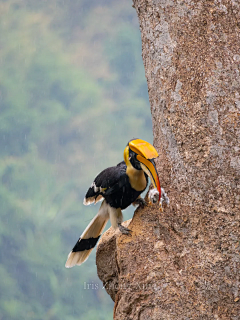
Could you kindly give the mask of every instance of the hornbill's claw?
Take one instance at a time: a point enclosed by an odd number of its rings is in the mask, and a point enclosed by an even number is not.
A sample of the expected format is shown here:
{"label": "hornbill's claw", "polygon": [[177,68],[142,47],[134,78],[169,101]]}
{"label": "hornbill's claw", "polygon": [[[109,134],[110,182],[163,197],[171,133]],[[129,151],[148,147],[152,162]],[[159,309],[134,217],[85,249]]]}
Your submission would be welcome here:
{"label": "hornbill's claw", "polygon": [[125,227],[121,224],[119,222],[118,227],[122,234],[129,235],[131,236],[131,232],[133,231]]}
{"label": "hornbill's claw", "polygon": [[147,203],[143,198],[139,197],[140,198],[137,198],[134,202],[135,205],[139,205],[139,207],[143,208],[144,207],[148,204]]}

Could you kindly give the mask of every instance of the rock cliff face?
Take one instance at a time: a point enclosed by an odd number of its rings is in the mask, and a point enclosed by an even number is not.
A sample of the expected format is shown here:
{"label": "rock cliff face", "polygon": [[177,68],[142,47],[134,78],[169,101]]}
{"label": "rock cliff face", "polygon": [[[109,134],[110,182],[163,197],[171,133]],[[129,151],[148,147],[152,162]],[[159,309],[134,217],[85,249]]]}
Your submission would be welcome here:
{"label": "rock cliff face", "polygon": [[107,282],[111,280],[117,284],[111,295],[115,302],[114,319],[207,319],[240,320],[240,123],[240,1],[226,0],[170,1],[160,0],[135,0],[134,5],[138,14],[142,36],[143,57],[148,85],[153,122],[154,144],[160,155],[157,162],[160,180],[170,199],[170,206],[161,213],[156,206],[150,206],[137,210],[129,226],[133,231],[133,237],[112,234],[104,235],[98,248],[97,261],[99,276]]}

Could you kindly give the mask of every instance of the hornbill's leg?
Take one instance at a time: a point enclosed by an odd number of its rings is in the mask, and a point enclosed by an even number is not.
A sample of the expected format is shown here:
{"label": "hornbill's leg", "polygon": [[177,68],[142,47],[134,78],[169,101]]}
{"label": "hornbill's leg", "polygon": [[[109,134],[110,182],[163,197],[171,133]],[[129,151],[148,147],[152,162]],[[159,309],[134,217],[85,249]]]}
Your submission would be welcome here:
{"label": "hornbill's leg", "polygon": [[122,225],[123,219],[123,217],[122,213],[121,208],[116,208],[118,209],[109,206],[109,214],[112,227],[115,229],[119,228],[119,229],[122,233],[127,235],[131,235],[131,230],[130,230]]}

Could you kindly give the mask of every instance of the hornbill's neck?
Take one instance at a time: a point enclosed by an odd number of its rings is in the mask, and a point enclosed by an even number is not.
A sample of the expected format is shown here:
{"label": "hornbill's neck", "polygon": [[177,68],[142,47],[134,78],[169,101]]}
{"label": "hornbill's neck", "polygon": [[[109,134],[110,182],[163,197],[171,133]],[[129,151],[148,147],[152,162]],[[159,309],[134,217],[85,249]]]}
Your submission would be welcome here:
{"label": "hornbill's neck", "polygon": [[129,179],[130,184],[133,189],[137,191],[142,191],[146,188],[147,184],[147,180],[143,171],[140,166],[137,166],[138,163],[135,162],[135,159],[131,158],[134,156],[131,154],[131,150],[129,153],[129,147],[127,146],[124,151],[124,160],[127,166],[126,173]]}

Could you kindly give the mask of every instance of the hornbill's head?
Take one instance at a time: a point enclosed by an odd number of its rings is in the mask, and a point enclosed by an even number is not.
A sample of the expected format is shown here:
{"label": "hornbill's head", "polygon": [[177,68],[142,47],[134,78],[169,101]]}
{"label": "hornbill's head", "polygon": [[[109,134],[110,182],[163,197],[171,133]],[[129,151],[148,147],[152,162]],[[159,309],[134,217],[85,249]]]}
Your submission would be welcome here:
{"label": "hornbill's head", "polygon": [[158,175],[155,164],[154,159],[158,157],[158,154],[155,148],[149,143],[143,140],[139,139],[132,139],[134,140],[130,140],[126,147],[124,151],[124,160],[127,166],[132,165],[135,169],[139,170],[143,170],[150,178],[153,185],[158,190],[159,194],[159,201],[161,197],[161,189]]}

